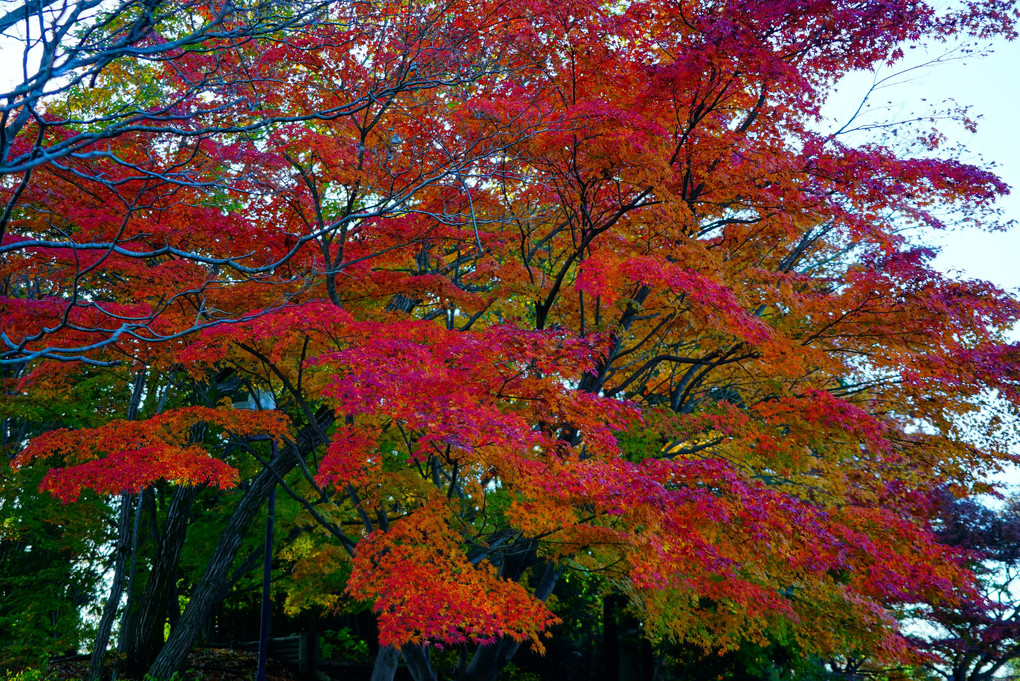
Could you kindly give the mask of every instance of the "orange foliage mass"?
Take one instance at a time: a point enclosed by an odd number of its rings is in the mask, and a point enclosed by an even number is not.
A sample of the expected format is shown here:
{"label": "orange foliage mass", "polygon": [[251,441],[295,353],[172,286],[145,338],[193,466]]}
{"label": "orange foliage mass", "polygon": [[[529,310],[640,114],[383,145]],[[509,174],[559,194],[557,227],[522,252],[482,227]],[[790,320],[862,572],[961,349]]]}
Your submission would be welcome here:
{"label": "orange foliage mass", "polygon": [[[64,356],[101,366],[118,361],[202,383],[224,370],[280,398],[281,409],[313,433],[302,454],[307,509],[347,532],[354,568],[345,592],[373,603],[384,645],[535,642],[557,621],[534,584],[539,567],[591,574],[630,596],[651,634],[722,648],[761,638],[780,622],[793,623],[804,648],[827,654],[866,648],[894,658],[910,653],[890,614],[898,604],[957,599],[970,583],[960,555],[938,544],[930,531],[932,495],[948,486],[958,494],[986,491],[985,477],[1011,458],[1005,416],[978,442],[959,425],[985,405],[1013,415],[1020,406],[1020,349],[1003,335],[1020,317],[1020,301],[988,284],[951,278],[931,268],[932,251],[910,241],[907,228],[938,225],[941,208],[958,205],[995,227],[994,199],[1008,190],[996,176],[973,166],[815,132],[812,119],[838,77],[897,57],[903,40],[967,30],[1002,32],[1010,10],[989,2],[943,18],[914,0],[759,2],[531,0],[437,4],[347,3],[297,36],[181,54],[149,75],[169,89],[243,69],[248,84],[181,101],[184,133],[174,138],[153,122],[111,139],[109,154],[82,154],[35,170],[4,239],[0,315],[10,355],[30,363],[18,389],[27,395],[47,384],[46,362]],[[239,474],[189,435],[202,423],[234,437],[292,437],[280,414],[186,406],[144,419],[34,436],[17,458],[18,466],[58,457],[43,486],[68,501],[86,488],[105,493],[136,491],[158,480],[228,487]],[[90,102],[54,101],[51,114],[69,117]],[[336,423],[313,432],[318,409],[328,409]],[[98,87],[116,89],[114,72],[97,76]]]}

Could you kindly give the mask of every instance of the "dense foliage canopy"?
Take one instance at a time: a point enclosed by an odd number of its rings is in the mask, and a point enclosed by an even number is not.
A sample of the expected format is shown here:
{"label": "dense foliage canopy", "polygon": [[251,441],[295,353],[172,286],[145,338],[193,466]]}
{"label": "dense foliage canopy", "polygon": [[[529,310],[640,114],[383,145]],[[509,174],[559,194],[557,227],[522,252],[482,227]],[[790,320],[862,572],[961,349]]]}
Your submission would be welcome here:
{"label": "dense foliage canopy", "polygon": [[178,667],[214,607],[247,571],[245,532],[277,484],[293,502],[281,543],[282,595],[293,610],[369,603],[379,622],[378,678],[392,677],[399,654],[417,680],[435,678],[429,648],[458,647],[460,679],[493,679],[525,641],[539,650],[560,621],[555,595],[572,575],[624,599],[649,640],[726,651],[783,638],[810,656],[917,660],[894,615],[906,606],[960,603],[974,593],[965,553],[939,542],[931,524],[945,489],[960,497],[986,490],[985,477],[1009,457],[1011,419],[1020,403],[1020,349],[1002,335],[1020,316],[1020,302],[987,283],[940,275],[910,234],[964,220],[997,227],[993,201],[1008,188],[990,172],[940,155],[938,135],[919,129],[920,148],[851,144],[842,133],[819,132],[818,111],[839,77],[896,61],[911,41],[1012,35],[1016,12],[1007,1],[973,2],[941,15],[921,0],[593,0],[139,1],[67,3],[41,0],[0,17],[0,30],[26,40],[25,78],[2,98],[0,149],[0,361],[4,366],[3,447],[24,486],[4,487],[4,552],[31,551],[7,526],[26,521],[41,489],[71,504],[119,500],[115,580],[95,647],[104,651],[114,617],[121,617],[119,646],[133,672],[164,677]]}

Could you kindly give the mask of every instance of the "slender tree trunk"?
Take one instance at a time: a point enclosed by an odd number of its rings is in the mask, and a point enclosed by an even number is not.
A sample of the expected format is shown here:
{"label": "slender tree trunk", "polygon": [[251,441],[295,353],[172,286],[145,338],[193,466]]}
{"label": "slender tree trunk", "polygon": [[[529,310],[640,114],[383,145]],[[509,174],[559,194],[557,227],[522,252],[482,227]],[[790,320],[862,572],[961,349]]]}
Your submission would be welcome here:
{"label": "slender tree trunk", "polygon": [[302,429],[294,446],[285,447],[271,464],[255,477],[228,521],[212,554],[202,577],[196,586],[180,619],[147,672],[156,679],[166,679],[181,668],[186,656],[205,624],[213,608],[222,598],[231,566],[241,546],[243,538],[252,521],[257,517],[277,479],[286,475],[297,465],[298,457],[305,457],[319,442],[317,431],[330,427],[334,418],[333,412],[322,407],[316,414],[317,428],[310,425]]}
{"label": "slender tree trunk", "polygon": [[122,493],[121,498],[118,528],[118,539],[115,550],[114,574],[110,592],[101,617],[91,658],[87,681],[99,681],[102,671],[103,661],[115,617],[119,608],[124,582],[124,571],[129,545],[129,540],[131,495],[127,493]]}
{"label": "slender tree trunk", "polygon": [[602,681],[620,681],[620,638],[617,613],[621,606],[620,601],[622,597],[615,593],[609,593],[603,599],[603,672]]}
{"label": "slender tree trunk", "polygon": [[[103,662],[114,620],[118,611],[124,585],[124,571],[130,540],[131,495],[124,491],[121,496],[117,543],[115,550],[114,575],[110,593],[101,617],[90,662],[88,681],[98,681],[101,675]],[[132,393],[127,407],[126,420],[133,420],[137,417],[143,398],[147,369],[143,368],[135,376],[132,388]]]}
{"label": "slender tree trunk", "polygon": [[[134,564],[127,583],[128,594],[126,607],[122,617],[118,645],[118,657],[114,665],[113,681],[117,681],[125,664],[129,666],[131,661],[127,658],[128,653],[135,649],[141,598],[147,579],[139,578]],[[135,517],[135,529],[137,533],[132,539],[136,551],[141,550],[143,544],[141,534],[142,530],[146,532],[148,541],[153,545],[147,563],[155,564],[158,539],[157,533],[148,521],[155,512],[155,505],[152,501],[155,491],[150,487],[140,491]],[[143,516],[147,516],[143,524]]]}
{"label": "slender tree trunk", "polygon": [[370,681],[393,681],[398,665],[400,654],[396,649],[391,646],[381,646],[376,657]]}
{"label": "slender tree trunk", "polygon": [[185,541],[193,503],[199,488],[192,486],[176,488],[168,508],[166,521],[158,546],[155,560],[145,587],[127,644],[124,649],[129,675],[133,677],[141,677],[158,654],[164,643],[164,631],[170,594],[174,591],[180,557]]}
{"label": "slender tree trunk", "polygon": [[140,540],[140,522],[143,505],[143,498],[147,491],[143,489],[138,495],[135,509],[133,527],[131,537],[131,561],[126,583],[128,592],[126,605],[121,627],[118,638],[117,655],[114,661],[111,681],[117,681],[120,669],[122,658],[121,654],[125,648],[126,637],[129,629],[128,622],[134,607],[134,594],[136,590],[136,577],[137,557]]}

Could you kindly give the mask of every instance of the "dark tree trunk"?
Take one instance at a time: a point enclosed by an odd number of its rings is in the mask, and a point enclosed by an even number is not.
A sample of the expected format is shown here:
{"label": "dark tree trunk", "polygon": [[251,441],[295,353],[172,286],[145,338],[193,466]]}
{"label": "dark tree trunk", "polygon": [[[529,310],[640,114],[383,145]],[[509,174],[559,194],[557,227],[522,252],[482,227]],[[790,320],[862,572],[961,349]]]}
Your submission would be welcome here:
{"label": "dark tree trunk", "polygon": [[165,624],[167,620],[169,599],[175,588],[180,557],[185,541],[193,503],[199,487],[189,486],[176,488],[168,508],[164,528],[157,546],[156,556],[136,613],[131,619],[131,627],[125,640],[124,652],[128,675],[139,679],[155,659],[163,645]]}
{"label": "dark tree trunk", "polygon": [[409,645],[402,648],[400,652],[414,681],[437,681],[437,677],[432,669],[428,654],[425,647],[416,645]]}
{"label": "dark tree trunk", "polygon": [[620,639],[617,615],[623,600],[618,594],[612,593],[606,595],[603,600],[603,681],[620,681]]}
{"label": "dark tree trunk", "polygon": [[[121,495],[117,542],[115,552],[114,575],[110,593],[101,617],[87,677],[88,681],[98,681],[102,671],[103,658],[108,644],[113,622],[117,613],[124,588],[125,568],[126,560],[131,542],[130,524],[131,512],[131,494],[124,491]],[[126,415],[127,420],[134,420],[137,416],[142,403],[147,372],[144,368],[135,375]]]}
{"label": "dark tree trunk", "polygon": [[626,609],[627,600],[619,594],[608,594],[604,600],[604,681],[651,681],[654,675],[654,657],[651,644],[642,632],[640,621]]}
{"label": "dark tree trunk", "polygon": [[519,648],[520,643],[509,639],[503,639],[494,644],[480,647],[467,667],[464,676],[464,681],[492,681],[498,677],[501,671],[505,668]]}
{"label": "dark tree trunk", "polygon": [[127,599],[124,614],[121,621],[121,630],[118,637],[117,656],[114,661],[111,681],[117,681],[123,658],[121,654],[125,647],[128,633],[131,629],[131,619],[136,608],[137,576],[137,562],[140,540],[141,518],[144,506],[143,501],[145,496],[152,493],[152,489],[148,488],[139,492],[135,508],[133,526],[131,537],[131,561],[126,583],[127,591]]}
{"label": "dark tree trunk", "polygon": [[222,600],[231,566],[241,546],[245,533],[264,505],[271,489],[276,485],[278,478],[287,475],[297,464],[299,458],[308,455],[320,441],[317,433],[328,428],[335,418],[331,410],[322,407],[315,415],[317,423],[303,428],[294,446],[285,447],[269,466],[256,475],[229,519],[200,580],[196,586],[180,619],[147,672],[157,679],[165,679],[181,669],[185,658],[205,624],[213,608]]}
{"label": "dark tree trunk", "polygon": [[399,652],[391,646],[381,646],[377,654],[370,681],[393,681],[397,668],[399,660]]}

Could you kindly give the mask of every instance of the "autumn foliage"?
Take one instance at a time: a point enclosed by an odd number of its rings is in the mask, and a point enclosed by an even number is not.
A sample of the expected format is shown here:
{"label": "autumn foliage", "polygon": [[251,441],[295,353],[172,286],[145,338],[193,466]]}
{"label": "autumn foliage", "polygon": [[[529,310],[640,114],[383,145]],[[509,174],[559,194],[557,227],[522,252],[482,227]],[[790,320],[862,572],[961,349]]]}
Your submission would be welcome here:
{"label": "autumn foliage", "polygon": [[[726,651],[789,628],[801,649],[826,657],[862,652],[888,660],[917,659],[893,615],[906,604],[956,603],[972,589],[964,553],[940,544],[930,528],[938,494],[985,492],[985,476],[1008,460],[1009,416],[1020,406],[1020,351],[1002,335],[1020,316],[1020,302],[990,285],[940,274],[912,235],[962,213],[995,229],[994,199],[1008,190],[993,174],[971,165],[819,131],[818,109],[841,75],[898,60],[909,41],[1012,33],[1012,4],[979,2],[942,15],[921,1],[533,2],[374,2],[295,5],[270,17],[250,8],[167,2],[143,22],[128,11],[100,29],[136,47],[75,67],[87,75],[50,96],[10,95],[4,115],[34,112],[2,140],[0,195],[4,202],[0,305],[7,424],[32,423],[4,445],[16,466],[48,468],[42,488],[68,502],[85,493],[142,495],[160,485],[243,489],[215,502],[237,505],[204,579],[238,555],[229,535],[243,533],[269,487],[279,482],[300,507],[310,544],[291,551],[296,575],[347,569],[350,578],[330,602],[366,600],[377,614],[380,645],[399,649],[416,678],[432,678],[427,647],[463,647],[462,678],[492,679],[523,641],[540,648],[559,620],[549,598],[563,574],[581,574],[628,598],[648,637]],[[76,381],[98,376],[125,401],[72,428],[25,405],[69,396]],[[150,670],[172,672],[210,608],[200,587]],[[232,404],[269,394],[278,410],[238,410]],[[141,375],[134,413],[128,411],[129,384]],[[268,440],[283,448],[269,468]]]}

